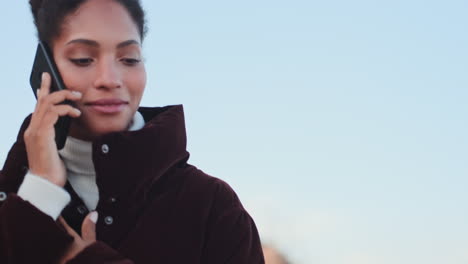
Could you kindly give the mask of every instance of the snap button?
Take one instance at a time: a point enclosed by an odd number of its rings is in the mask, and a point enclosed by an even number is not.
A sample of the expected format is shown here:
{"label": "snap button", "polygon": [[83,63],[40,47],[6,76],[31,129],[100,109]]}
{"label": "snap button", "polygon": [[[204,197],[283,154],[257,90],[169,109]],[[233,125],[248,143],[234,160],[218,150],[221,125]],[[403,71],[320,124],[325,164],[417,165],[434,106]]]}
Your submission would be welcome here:
{"label": "snap button", "polygon": [[7,196],[5,192],[0,192],[0,201],[5,201],[7,198]]}
{"label": "snap button", "polygon": [[87,208],[85,206],[81,205],[77,207],[77,211],[81,214],[83,215],[84,214],[87,212]]}
{"label": "snap button", "polygon": [[110,225],[112,225],[114,220],[113,221],[113,217],[109,216],[106,216],[104,220],[105,224]]}
{"label": "snap button", "polygon": [[102,152],[105,154],[107,154],[109,151],[109,146],[107,144],[103,144],[101,147]]}

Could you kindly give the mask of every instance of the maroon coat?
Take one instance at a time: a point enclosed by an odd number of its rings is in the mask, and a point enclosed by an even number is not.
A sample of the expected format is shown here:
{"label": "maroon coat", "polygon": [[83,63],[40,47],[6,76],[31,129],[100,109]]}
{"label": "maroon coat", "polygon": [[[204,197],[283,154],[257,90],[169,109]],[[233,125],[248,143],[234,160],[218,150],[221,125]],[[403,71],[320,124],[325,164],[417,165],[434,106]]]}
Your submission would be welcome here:
{"label": "maroon coat", "polygon": [[[107,134],[93,142],[93,157],[99,194],[97,209],[99,216],[96,228],[98,241],[87,248],[68,263],[77,264],[81,263],[90,264],[99,263],[128,264],[132,263],[173,264],[177,263],[190,264],[221,264],[264,263],[258,232],[252,219],[243,207],[235,193],[225,182],[207,175],[188,163],[189,154],[186,150],[186,136],[182,106],[170,106],[161,108],[139,108],[147,124],[140,130]],[[23,134],[29,123],[29,117],[22,126],[17,141],[10,151],[0,177],[0,251],[0,263],[55,263],[73,240],[53,219],[16,195],[28,167]],[[72,202],[61,212],[66,221],[78,232],[87,211],[84,203],[68,184],[66,188],[72,196]]]}

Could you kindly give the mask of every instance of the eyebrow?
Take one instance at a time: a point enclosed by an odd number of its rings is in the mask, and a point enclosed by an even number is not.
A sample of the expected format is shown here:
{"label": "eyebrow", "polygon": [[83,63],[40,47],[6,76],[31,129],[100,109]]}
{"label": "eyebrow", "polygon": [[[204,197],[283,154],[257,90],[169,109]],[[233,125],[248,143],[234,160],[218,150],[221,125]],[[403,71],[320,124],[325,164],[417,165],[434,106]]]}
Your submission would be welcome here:
{"label": "eyebrow", "polygon": [[[94,47],[98,47],[100,46],[99,43],[93,40],[85,39],[75,39],[70,41],[65,45],[68,45],[78,43],[83,44]],[[127,40],[120,43],[115,47],[120,48],[122,48],[131,45],[135,45],[133,44],[140,46],[140,44],[138,41],[134,40],[130,39],[132,40]]]}

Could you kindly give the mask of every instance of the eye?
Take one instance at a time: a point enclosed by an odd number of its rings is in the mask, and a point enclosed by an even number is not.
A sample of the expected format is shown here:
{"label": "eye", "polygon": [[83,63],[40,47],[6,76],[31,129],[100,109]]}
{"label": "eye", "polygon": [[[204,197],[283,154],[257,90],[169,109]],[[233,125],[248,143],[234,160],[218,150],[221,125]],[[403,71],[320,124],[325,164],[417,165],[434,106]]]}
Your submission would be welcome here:
{"label": "eye", "polygon": [[131,58],[122,58],[121,60],[125,65],[130,66],[134,66],[140,63],[141,61],[142,60]]}
{"label": "eye", "polygon": [[71,62],[78,66],[83,67],[90,65],[93,61],[93,59],[89,58],[78,58],[76,59],[70,59]]}

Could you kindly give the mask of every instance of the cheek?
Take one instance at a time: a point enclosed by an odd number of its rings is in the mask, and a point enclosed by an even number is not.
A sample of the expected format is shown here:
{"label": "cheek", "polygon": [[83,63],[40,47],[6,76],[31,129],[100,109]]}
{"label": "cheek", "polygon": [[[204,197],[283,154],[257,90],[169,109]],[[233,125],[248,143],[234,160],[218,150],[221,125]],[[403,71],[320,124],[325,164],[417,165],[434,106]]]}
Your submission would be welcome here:
{"label": "cheek", "polygon": [[128,85],[129,93],[130,91],[132,97],[139,100],[142,96],[146,85],[146,73],[143,69],[130,75],[128,79]]}
{"label": "cheek", "polygon": [[58,64],[58,66],[60,70],[60,74],[66,87],[71,90],[78,91],[82,92],[83,93],[87,86],[87,80],[89,79],[84,72],[77,73],[76,69],[71,69],[73,68],[66,64],[62,64],[60,67]]}
{"label": "cheek", "polygon": [[83,76],[80,78],[76,78],[77,75],[76,74],[74,78],[73,74],[71,77],[64,79],[64,82],[67,88],[74,91],[78,91],[84,94],[86,89],[86,87],[88,87],[86,80],[86,78],[83,78]]}

